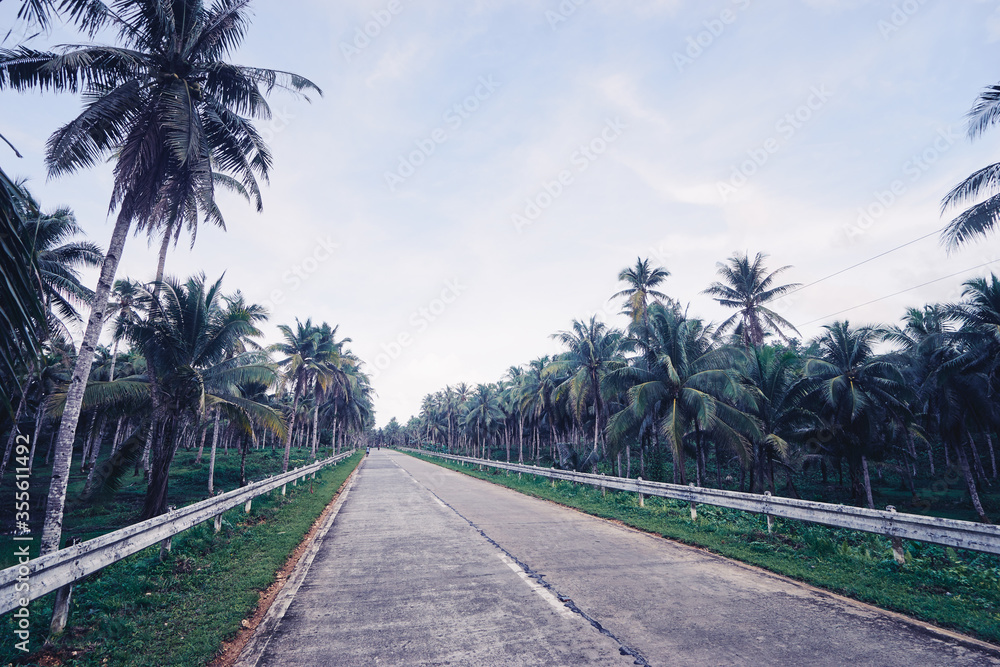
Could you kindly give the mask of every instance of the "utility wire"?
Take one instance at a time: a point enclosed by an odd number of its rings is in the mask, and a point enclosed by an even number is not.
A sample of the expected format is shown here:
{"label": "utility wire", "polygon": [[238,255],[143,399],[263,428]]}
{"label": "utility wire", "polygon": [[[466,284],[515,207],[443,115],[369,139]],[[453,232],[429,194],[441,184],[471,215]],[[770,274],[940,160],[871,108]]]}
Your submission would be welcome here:
{"label": "utility wire", "polygon": [[802,285],[791,291],[781,296],[789,296],[814,285],[858,267],[927,238],[934,235],[938,234],[945,229],[947,225],[939,229],[907,242],[843,269],[806,284]]}
{"label": "utility wire", "polygon": [[798,326],[805,326],[859,308],[929,285],[944,280],[981,268],[1000,261],[1000,259],[996,259],[973,267],[960,271],[901,290],[894,293],[865,302],[827,315],[804,323]]}

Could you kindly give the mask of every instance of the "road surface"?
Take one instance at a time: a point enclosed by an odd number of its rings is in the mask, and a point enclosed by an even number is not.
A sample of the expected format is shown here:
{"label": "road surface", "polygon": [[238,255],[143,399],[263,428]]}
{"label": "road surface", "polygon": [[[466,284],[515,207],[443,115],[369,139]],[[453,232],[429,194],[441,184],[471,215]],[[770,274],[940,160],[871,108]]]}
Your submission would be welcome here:
{"label": "road surface", "polygon": [[667,665],[1000,665],[1000,654],[976,647],[975,643],[928,630],[916,623],[705,552],[613,524],[397,453],[375,450],[365,461],[293,598],[268,633],[253,639],[242,657],[243,665]]}

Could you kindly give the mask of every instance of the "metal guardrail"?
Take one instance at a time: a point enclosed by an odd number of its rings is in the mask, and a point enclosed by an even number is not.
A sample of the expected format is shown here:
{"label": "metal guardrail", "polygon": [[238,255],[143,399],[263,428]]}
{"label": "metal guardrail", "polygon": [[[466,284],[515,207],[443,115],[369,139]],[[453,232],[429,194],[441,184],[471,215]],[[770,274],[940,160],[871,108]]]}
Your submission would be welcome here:
{"label": "metal guardrail", "polygon": [[356,451],[352,450],[248,485],[230,492],[221,494],[153,518],[5,569],[0,572],[0,615],[22,606],[21,599],[33,600],[81,579],[146,548],[161,543],[175,535],[206,521],[214,519],[230,509],[244,505],[248,511],[254,498],[315,473],[322,468],[340,462]]}
{"label": "metal guardrail", "polygon": [[831,526],[852,529],[893,538],[897,561],[903,557],[898,539],[907,539],[1000,555],[1000,526],[897,512],[893,509],[879,510],[781,497],[648,481],[637,479],[613,477],[449,455],[421,450],[406,449],[420,454],[511,471],[645,495],[664,497],[691,503],[693,517],[695,504],[710,505]]}

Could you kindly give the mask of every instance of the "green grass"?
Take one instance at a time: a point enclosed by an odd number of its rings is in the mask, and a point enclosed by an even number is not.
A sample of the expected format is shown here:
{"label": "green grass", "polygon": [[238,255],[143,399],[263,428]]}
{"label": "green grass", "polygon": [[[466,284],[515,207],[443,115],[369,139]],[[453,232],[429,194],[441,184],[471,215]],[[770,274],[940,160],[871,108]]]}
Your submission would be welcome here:
{"label": "green grass", "polygon": [[[142,474],[127,473],[122,487],[113,497],[88,501],[81,499],[86,480],[78,458],[73,462],[68,487],[63,532],[64,544],[74,537],[84,541],[135,523],[140,514],[147,485]],[[200,463],[195,463],[197,452],[180,450],[175,456],[171,469],[168,504],[180,507],[208,498],[207,484],[209,467],[207,451]],[[51,472],[51,468],[36,460],[36,468],[30,479],[31,531],[36,537],[32,544],[32,555],[37,554]],[[250,450],[247,456],[246,469],[248,480],[255,481],[280,472],[282,466],[283,450]],[[225,454],[222,449],[217,453],[214,490],[225,492],[239,488],[239,454],[234,449]],[[9,471],[0,487],[0,508],[14,508],[14,486],[13,471]],[[0,535],[0,570],[16,563],[11,535]],[[311,463],[310,449],[292,449],[289,465],[290,469]]]}
{"label": "green grass", "polygon": [[636,494],[608,491],[605,497],[598,488],[558,481],[527,475],[518,480],[517,475],[494,469],[481,470],[436,458],[411,454],[423,460],[601,517],[617,520],[633,527],[715,552],[834,592],[1000,644],[1000,557],[915,542],[904,542],[907,563],[902,567],[893,560],[889,538],[849,530],[825,527],[792,520],[775,519],[774,533],[768,534],[764,516],[699,504],[697,521],[692,523],[688,503],[660,498],[647,498],[643,509]]}
{"label": "green grass", "polygon": [[[75,585],[69,628],[55,647],[68,665],[204,665],[215,657],[223,641],[232,637],[257,606],[260,591],[265,590],[337,490],[363,457],[362,451],[336,466],[322,470],[315,480],[288,487],[284,498],[278,490],[255,499],[250,514],[238,508],[224,514],[222,532],[215,534],[210,521],[174,537],[172,551],[161,563],[158,547],[149,548],[111,566]],[[198,499],[206,494],[199,487],[207,467],[195,468],[183,458],[173,473],[171,485],[179,501],[192,494]],[[53,595],[31,603],[31,650],[39,649],[47,634]],[[14,648],[12,619],[9,614],[0,620],[0,664],[36,664]],[[99,529],[92,512],[78,509],[72,513],[74,529],[84,535]],[[137,508],[123,495],[123,508],[108,508],[104,517],[119,519],[131,517]],[[235,455],[236,477],[226,464],[217,469],[224,490],[231,490],[238,478],[238,459]]]}

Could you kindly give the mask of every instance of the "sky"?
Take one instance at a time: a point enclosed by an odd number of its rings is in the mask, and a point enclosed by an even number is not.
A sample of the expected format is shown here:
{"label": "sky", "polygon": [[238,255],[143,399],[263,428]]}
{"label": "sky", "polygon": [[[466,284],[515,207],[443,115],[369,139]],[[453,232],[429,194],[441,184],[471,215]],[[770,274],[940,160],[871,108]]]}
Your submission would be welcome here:
{"label": "sky", "polygon": [[[274,150],[275,166],[260,215],[234,196],[220,195],[228,230],[201,226],[193,250],[185,237],[167,258],[167,273],[184,278],[200,271],[272,310],[267,340],[277,341],[276,325],[306,318],[336,324],[373,377],[378,425],[418,413],[422,396],[448,385],[497,381],[511,367],[561,350],[551,335],[593,315],[621,327],[618,272],[642,257],[671,271],[662,289],[704,320],[721,322],[728,313],[702,291],[717,278],[717,265],[735,252],[764,253],[786,281],[808,284],[922,236],[926,238],[797,292],[774,305],[808,340],[837,318],[860,324],[897,322],[907,307],[960,299],[962,281],[1000,267],[996,236],[949,253],[935,234],[955,212],[940,213],[941,198],[967,175],[997,159],[1000,130],[969,141],[964,118],[981,89],[999,81],[1000,3],[974,0],[465,0],[288,0],[256,3],[253,27],[232,61],[297,72],[324,90],[308,102],[277,92],[270,98],[274,117],[257,125]],[[0,95],[0,130],[25,156],[18,160],[0,145],[0,159],[7,173],[24,178],[45,209],[68,204],[91,239],[105,247],[110,237],[110,166],[47,180],[43,160],[47,136],[78,113],[81,101],[70,95]],[[154,275],[158,245],[135,236],[128,241],[118,275],[148,280]],[[82,41],[69,28],[31,39],[34,47]],[[0,19],[7,26],[16,2],[0,6]]]}

